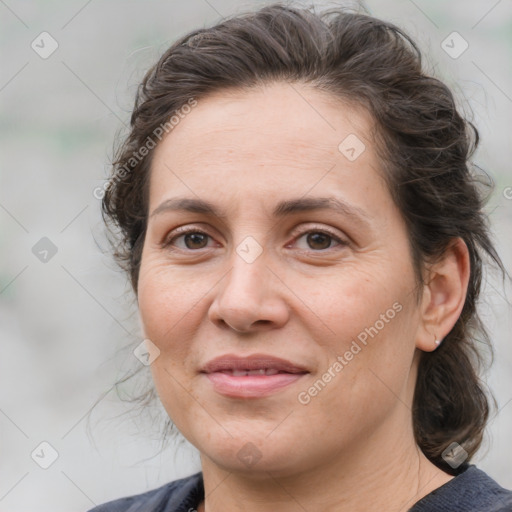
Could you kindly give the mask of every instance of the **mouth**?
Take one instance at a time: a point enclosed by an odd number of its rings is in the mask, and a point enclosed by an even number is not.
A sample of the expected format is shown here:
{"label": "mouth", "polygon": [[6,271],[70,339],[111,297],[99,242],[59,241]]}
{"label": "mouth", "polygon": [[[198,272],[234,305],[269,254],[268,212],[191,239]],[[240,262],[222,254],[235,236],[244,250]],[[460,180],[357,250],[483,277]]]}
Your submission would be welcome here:
{"label": "mouth", "polygon": [[296,382],[310,372],[305,367],[277,357],[261,354],[256,354],[246,357],[241,357],[229,354],[212,359],[202,368],[201,373],[207,377],[216,392],[222,395],[233,398],[259,398],[268,396]]}
{"label": "mouth", "polygon": [[234,370],[236,369],[228,370],[223,370],[217,373],[222,373],[238,377],[245,376],[267,375],[267,376],[271,375],[275,375],[281,373],[292,373],[288,372],[279,370],[272,368],[260,368],[262,369],[250,370],[247,369],[243,370]]}

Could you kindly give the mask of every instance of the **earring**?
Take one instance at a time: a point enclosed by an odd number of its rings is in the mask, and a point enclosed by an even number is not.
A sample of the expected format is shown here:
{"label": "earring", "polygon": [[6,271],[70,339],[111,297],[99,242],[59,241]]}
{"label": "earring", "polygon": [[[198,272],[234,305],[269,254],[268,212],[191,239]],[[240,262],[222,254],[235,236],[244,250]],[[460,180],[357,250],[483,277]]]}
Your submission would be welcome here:
{"label": "earring", "polygon": [[441,344],[443,340],[444,339],[437,339],[437,336],[434,336],[435,340],[436,349]]}

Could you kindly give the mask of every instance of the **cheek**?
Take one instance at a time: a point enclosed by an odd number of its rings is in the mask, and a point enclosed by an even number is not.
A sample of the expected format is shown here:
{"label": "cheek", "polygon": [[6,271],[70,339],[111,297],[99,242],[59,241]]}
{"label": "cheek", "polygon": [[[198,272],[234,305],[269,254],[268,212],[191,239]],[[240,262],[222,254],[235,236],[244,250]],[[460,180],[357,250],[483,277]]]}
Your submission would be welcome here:
{"label": "cheek", "polygon": [[181,432],[192,422],[200,421],[199,412],[193,405],[197,397],[191,383],[194,376],[191,358],[195,353],[191,347],[194,337],[194,327],[200,320],[200,299],[210,289],[204,285],[204,290],[181,278],[167,269],[155,267],[145,272],[139,283],[139,311],[145,335],[160,349],[160,355],[151,365],[150,369],[157,394],[170,418]]}
{"label": "cheek", "polygon": [[304,284],[302,295],[307,299],[306,303],[329,328],[330,335],[325,339],[337,344],[337,348],[344,348],[340,345],[358,337],[364,343],[365,337],[370,338],[379,334],[391,333],[401,323],[404,316],[403,311],[411,299],[410,291],[414,284],[412,277],[404,272],[393,275],[393,268],[383,268],[376,265],[372,268],[368,265],[366,269],[355,265],[351,266],[347,265],[342,269],[337,269],[331,274]]}
{"label": "cheek", "polygon": [[[408,377],[415,348],[414,339],[418,318],[414,292],[415,282],[413,273],[405,270],[393,273],[388,267],[380,272],[374,270],[363,272],[354,268],[335,279],[322,281],[323,287],[309,294],[310,300],[315,302],[317,314],[329,328],[329,335],[325,337],[325,328],[315,334],[317,341],[329,355],[329,361],[325,368],[318,369],[320,374],[331,369],[337,376],[331,380],[336,383],[324,397],[331,404],[342,402],[351,410],[361,409],[362,405],[373,407],[380,396],[384,403],[395,400],[394,394],[400,396]],[[344,368],[337,372],[332,370],[332,365],[337,359]]]}
{"label": "cheek", "polygon": [[173,367],[169,362],[159,357],[151,366],[151,373],[159,398],[172,421],[182,431],[182,425],[187,425],[191,416],[198,412],[192,405],[194,401],[194,394],[193,389],[190,389],[189,382],[184,377],[178,368]]}
{"label": "cheek", "polygon": [[191,326],[199,313],[201,301],[212,286],[203,280],[183,275],[183,272],[174,272],[164,265],[151,267],[147,264],[139,280],[138,297],[139,311],[145,334],[150,339],[164,352],[172,350],[175,355],[186,348],[186,344],[179,341],[187,338],[187,326]]}

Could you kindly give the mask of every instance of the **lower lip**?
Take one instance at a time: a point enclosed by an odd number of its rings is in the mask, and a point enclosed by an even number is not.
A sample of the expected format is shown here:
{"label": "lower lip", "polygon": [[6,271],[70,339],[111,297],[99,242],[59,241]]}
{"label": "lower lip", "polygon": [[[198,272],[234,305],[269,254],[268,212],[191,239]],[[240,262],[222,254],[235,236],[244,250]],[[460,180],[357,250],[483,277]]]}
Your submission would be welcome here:
{"label": "lower lip", "polygon": [[260,397],[267,396],[279,390],[296,382],[306,374],[302,373],[298,374],[282,373],[271,375],[258,375],[236,376],[221,372],[206,373],[206,375],[217,392],[225,396],[237,398]]}

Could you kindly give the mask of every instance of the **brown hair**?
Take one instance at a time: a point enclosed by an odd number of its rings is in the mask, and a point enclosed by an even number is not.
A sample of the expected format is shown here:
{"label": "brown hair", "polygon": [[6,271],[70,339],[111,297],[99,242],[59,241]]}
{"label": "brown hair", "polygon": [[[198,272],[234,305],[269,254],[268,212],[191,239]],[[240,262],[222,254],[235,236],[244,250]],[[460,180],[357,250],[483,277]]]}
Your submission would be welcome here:
{"label": "brown hair", "polygon": [[112,241],[114,255],[121,268],[127,270],[135,295],[148,214],[148,185],[152,152],[141,158],[133,158],[174,113],[193,98],[199,99],[214,91],[230,88],[249,88],[271,82],[281,81],[306,83],[368,109],[377,123],[376,136],[389,189],[406,222],[418,281],[421,286],[423,265],[441,256],[454,238],[461,237],[469,249],[471,271],[466,300],[458,321],[436,351],[422,353],[413,402],[413,422],[417,444],[432,462],[447,472],[454,472],[441,455],[454,440],[464,447],[470,458],[480,446],[489,411],[488,399],[478,375],[483,358],[477,344],[482,342],[492,352],[487,333],[477,314],[476,307],[482,280],[482,257],[487,256],[504,272],[503,266],[490,238],[487,219],[482,210],[485,200],[479,185],[491,187],[479,180],[469,161],[478,143],[478,130],[458,113],[452,93],[441,81],[423,72],[420,51],[408,35],[392,24],[363,14],[333,9],[321,13],[277,3],[225,20],[212,28],[193,31],[176,41],[147,73],[137,92],[130,132],[117,152],[111,178],[102,201],[102,214],[107,225],[111,222],[120,229],[120,239]]}

